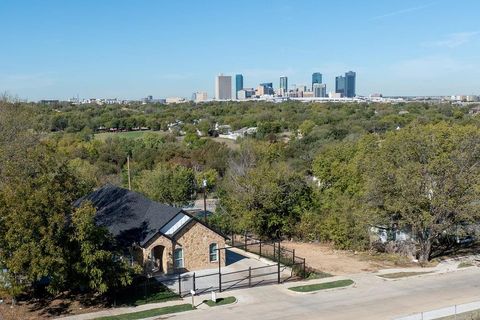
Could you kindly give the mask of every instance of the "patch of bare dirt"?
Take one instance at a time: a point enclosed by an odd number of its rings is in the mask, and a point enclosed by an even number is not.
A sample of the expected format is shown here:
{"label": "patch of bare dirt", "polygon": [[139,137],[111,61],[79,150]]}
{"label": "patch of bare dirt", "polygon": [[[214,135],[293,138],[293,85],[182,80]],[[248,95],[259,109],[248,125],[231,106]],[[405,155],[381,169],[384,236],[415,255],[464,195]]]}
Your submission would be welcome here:
{"label": "patch of bare dirt", "polygon": [[0,320],[15,320],[20,319],[25,320],[50,319],[62,316],[81,314],[99,311],[104,309],[104,305],[95,300],[81,296],[69,296],[67,297],[61,296],[54,299],[41,299],[33,300],[28,302],[24,301],[19,301],[16,305],[12,307],[11,301],[7,300],[0,304]]}
{"label": "patch of bare dirt", "polygon": [[296,255],[305,258],[308,266],[320,271],[329,273],[333,275],[340,275],[367,272],[375,272],[381,269],[392,268],[418,266],[409,262],[406,258],[392,255],[384,255],[364,253],[355,253],[350,251],[334,250],[332,245],[320,243],[308,243],[292,241],[284,241],[281,246],[291,249],[295,249]]}

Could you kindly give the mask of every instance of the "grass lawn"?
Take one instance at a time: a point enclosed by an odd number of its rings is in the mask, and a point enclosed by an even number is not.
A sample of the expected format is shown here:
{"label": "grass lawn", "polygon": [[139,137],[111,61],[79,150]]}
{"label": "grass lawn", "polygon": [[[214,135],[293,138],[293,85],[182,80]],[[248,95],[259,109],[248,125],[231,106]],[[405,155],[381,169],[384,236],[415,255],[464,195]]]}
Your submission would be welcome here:
{"label": "grass lawn", "polygon": [[392,273],[379,275],[379,277],[385,278],[388,279],[395,279],[414,276],[420,275],[433,273],[431,272],[398,272],[396,273]]}
{"label": "grass lawn", "polygon": [[124,138],[129,139],[134,139],[139,138],[146,134],[154,134],[163,135],[164,133],[160,131],[154,131],[148,130],[150,131],[139,131],[117,132],[109,132],[95,133],[94,138],[98,140],[104,141],[109,137],[113,138],[114,137]]}
{"label": "grass lawn", "polygon": [[168,288],[162,284],[153,279],[149,279],[148,283],[146,279],[141,279],[140,281],[136,281],[133,285],[124,289],[116,294],[116,305],[119,306],[123,305],[136,306],[145,304],[150,303],[163,302],[167,301],[180,299],[179,295],[173,292]]}
{"label": "grass lawn", "polygon": [[344,287],[348,286],[353,284],[355,282],[352,280],[348,279],[346,280],[341,280],[330,282],[315,284],[293,287],[287,288],[290,290],[297,292],[310,292],[328,289]]}
{"label": "grass lawn", "polygon": [[472,262],[464,261],[460,263],[459,264],[457,267],[458,268],[463,268],[475,266],[474,265]]}
{"label": "grass lawn", "polygon": [[142,319],[162,315],[181,312],[187,311],[194,310],[191,304],[182,304],[180,305],[170,306],[137,312],[118,315],[116,316],[111,316],[96,318],[96,320],[129,320]]}
{"label": "grass lawn", "polygon": [[236,298],[232,296],[224,298],[218,298],[215,303],[211,300],[208,300],[202,301],[210,307],[212,307],[224,305],[230,304],[236,302]]}

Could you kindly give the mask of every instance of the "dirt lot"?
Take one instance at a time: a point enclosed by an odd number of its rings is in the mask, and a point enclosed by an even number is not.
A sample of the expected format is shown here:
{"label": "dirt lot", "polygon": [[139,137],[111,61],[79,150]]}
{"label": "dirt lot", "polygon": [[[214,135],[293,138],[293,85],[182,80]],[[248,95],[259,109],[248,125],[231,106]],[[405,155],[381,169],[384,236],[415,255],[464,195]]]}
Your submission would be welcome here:
{"label": "dirt lot", "polygon": [[59,316],[87,313],[98,311],[105,309],[100,305],[95,305],[92,301],[81,298],[83,303],[79,302],[78,299],[71,297],[60,297],[62,298],[45,301],[40,301],[28,303],[20,301],[15,307],[11,308],[11,300],[5,301],[0,305],[0,320],[15,320],[20,319],[25,320],[48,319],[55,318]]}
{"label": "dirt lot", "polygon": [[334,250],[331,245],[316,243],[306,243],[290,241],[284,241],[281,246],[291,249],[295,249],[296,255],[306,259],[306,264],[314,269],[336,275],[366,272],[372,272],[387,268],[418,266],[402,258],[397,256],[362,253],[356,254],[352,252],[339,250]]}

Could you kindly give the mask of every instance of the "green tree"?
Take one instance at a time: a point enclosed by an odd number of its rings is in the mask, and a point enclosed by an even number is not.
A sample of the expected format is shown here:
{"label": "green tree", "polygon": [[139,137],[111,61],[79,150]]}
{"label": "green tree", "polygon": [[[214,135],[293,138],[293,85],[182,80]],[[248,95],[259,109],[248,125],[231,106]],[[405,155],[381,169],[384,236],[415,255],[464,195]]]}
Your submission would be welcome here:
{"label": "green tree", "polygon": [[18,286],[25,288],[34,282],[46,277],[50,279],[49,289],[53,292],[64,288],[67,280],[66,276],[68,267],[66,259],[67,250],[64,245],[68,234],[67,229],[68,218],[72,211],[72,203],[87,191],[83,183],[74,176],[65,163],[56,161],[55,156],[43,148],[30,149],[30,156],[35,166],[28,167],[28,172],[11,172],[13,175],[0,191],[0,221],[2,232],[0,236],[0,264],[4,265],[12,276],[11,282],[14,287]]}
{"label": "green tree", "polygon": [[316,157],[313,164],[313,173],[317,181],[317,187],[316,198],[318,206],[318,213],[321,223],[317,224],[317,235],[321,240],[332,241],[336,247],[343,249],[364,249],[368,244],[368,224],[370,220],[364,213],[363,205],[364,201],[364,182],[363,171],[364,157],[374,145],[375,141],[369,136],[357,142],[339,142],[327,145]]}
{"label": "green tree", "polygon": [[460,126],[443,122],[436,124],[410,126],[397,131],[388,133],[377,149],[369,159],[371,170],[367,173],[370,204],[386,223],[397,223],[400,227],[405,226],[410,227],[419,246],[418,258],[421,263],[429,260],[434,243],[445,233],[451,233],[462,226],[476,221],[480,215],[479,203],[480,191],[480,171],[478,167],[480,159],[480,130],[475,126]]}
{"label": "green tree", "polygon": [[153,170],[143,170],[135,180],[135,188],[153,200],[163,203],[175,206],[182,206],[187,204],[190,202],[195,191],[195,176],[193,170],[179,165],[159,165]]}
{"label": "green tree", "polygon": [[302,135],[305,136],[311,133],[314,128],[316,124],[312,120],[306,119],[308,120],[303,121],[301,125],[299,126],[299,130]]}
{"label": "green tree", "polygon": [[77,287],[85,286],[96,292],[103,293],[121,287],[128,285],[132,282],[132,277],[135,270],[128,265],[128,262],[121,258],[123,252],[116,252],[111,249],[114,241],[107,229],[96,226],[94,219],[96,211],[89,203],[85,203],[75,211],[72,216],[72,231],[70,235],[71,250],[70,263],[73,272],[70,276],[73,283],[74,280]]}
{"label": "green tree", "polygon": [[205,136],[207,136],[209,132],[213,127],[211,122],[206,119],[202,119],[197,125],[198,130]]}
{"label": "green tree", "polygon": [[196,174],[196,183],[198,188],[200,192],[203,192],[203,181],[206,180],[207,184],[207,192],[211,192],[212,191],[216,188],[218,181],[219,177],[218,172],[214,169],[207,169]]}
{"label": "green tree", "polygon": [[[108,283],[123,284],[125,279],[118,262],[111,262],[117,264],[113,273],[110,260],[100,263],[88,255],[77,254],[81,251],[88,253],[87,247],[93,244],[77,239],[72,239],[72,235],[89,237],[88,233],[98,234],[93,223],[92,212],[88,210],[91,223],[87,229],[76,228],[72,228],[72,220],[78,221],[79,214],[73,219],[75,209],[71,204],[91,190],[89,184],[78,178],[76,173],[62,154],[50,143],[41,140],[32,128],[33,113],[31,109],[21,106],[5,106],[0,103],[0,197],[0,267],[7,269],[7,273],[0,276],[0,287],[14,297],[31,289],[34,284],[41,280],[48,280],[47,288],[52,294],[60,291],[79,289],[76,285],[82,282],[77,278],[82,276],[77,272],[72,271],[72,267],[78,264],[89,267],[92,272],[89,276],[93,281],[89,287],[94,290],[102,291],[106,288],[101,282],[108,278]],[[96,237],[92,241],[99,244],[91,252],[96,251],[102,243],[101,237]],[[97,264],[95,269],[92,264]],[[2,117],[8,115],[7,119]]]}
{"label": "green tree", "polygon": [[299,220],[302,213],[311,207],[311,189],[302,176],[291,172],[286,164],[262,164],[253,168],[247,168],[244,174],[231,172],[228,176],[221,192],[221,202],[227,216],[225,218],[236,223],[230,227],[236,231],[253,231],[260,236],[270,238],[277,238],[283,236],[292,236],[295,232],[295,227]]}

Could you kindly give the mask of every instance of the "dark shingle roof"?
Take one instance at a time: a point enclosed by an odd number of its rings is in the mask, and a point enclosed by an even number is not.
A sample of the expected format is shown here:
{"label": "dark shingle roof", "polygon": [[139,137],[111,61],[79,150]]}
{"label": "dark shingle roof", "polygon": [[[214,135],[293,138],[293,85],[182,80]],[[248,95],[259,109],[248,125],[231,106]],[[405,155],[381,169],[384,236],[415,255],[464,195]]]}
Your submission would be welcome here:
{"label": "dark shingle roof", "polygon": [[119,245],[124,246],[130,246],[134,241],[143,246],[153,236],[183,209],[161,204],[150,200],[138,193],[109,184],[78,200],[74,205],[78,206],[85,201],[91,201],[97,210],[96,223],[107,228],[116,238]]}

